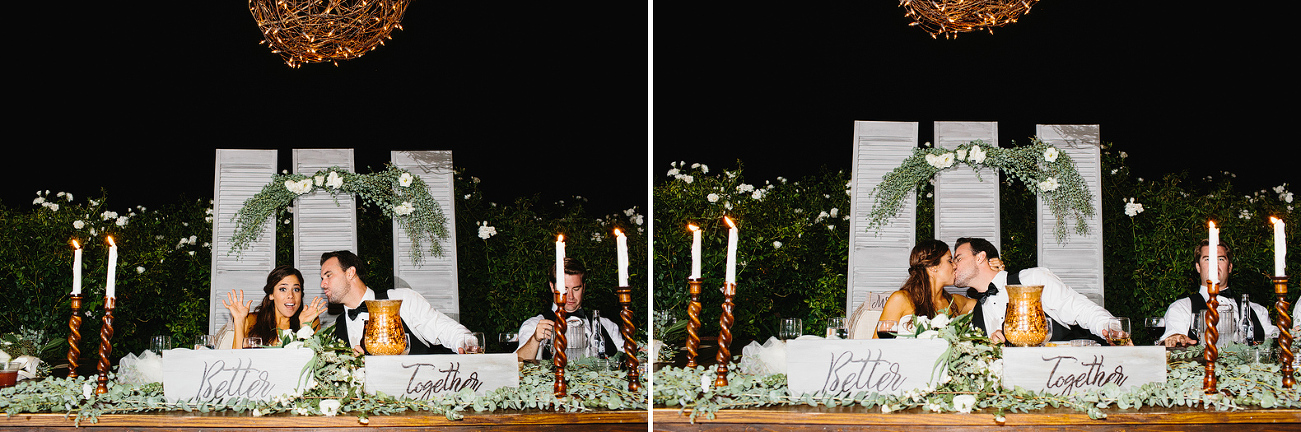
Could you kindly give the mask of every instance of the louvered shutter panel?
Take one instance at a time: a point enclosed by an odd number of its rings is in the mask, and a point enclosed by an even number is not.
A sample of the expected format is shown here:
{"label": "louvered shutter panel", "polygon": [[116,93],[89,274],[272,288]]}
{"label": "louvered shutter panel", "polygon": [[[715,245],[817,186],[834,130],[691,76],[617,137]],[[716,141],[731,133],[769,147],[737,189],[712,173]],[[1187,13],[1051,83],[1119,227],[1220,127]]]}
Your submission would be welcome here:
{"label": "louvered shutter panel", "polygon": [[[339,250],[349,250],[360,255],[358,247],[355,197],[342,193],[337,196],[337,205],[334,197],[326,191],[319,189],[315,192],[299,196],[294,205],[294,266],[304,274],[303,294],[304,304],[310,304],[311,299],[317,296],[324,297],[320,284],[320,258],[323,253]],[[293,154],[294,173],[309,175],[336,165],[345,170],[355,172],[353,149],[294,149]]]}
{"label": "louvered shutter panel", "polygon": [[890,292],[898,289],[906,278],[909,253],[915,242],[916,197],[912,194],[906,199],[899,213],[879,230],[867,228],[868,216],[874,203],[870,194],[875,186],[881,182],[883,176],[901,164],[917,148],[918,122],[890,122],[856,121],[854,134],[850,232],[851,240],[848,261],[848,287],[846,297],[846,317],[867,298],[869,292]]}
{"label": "louvered shutter panel", "polygon": [[1037,135],[1043,141],[1053,145],[1071,157],[1092,195],[1095,215],[1087,220],[1088,234],[1083,236],[1074,233],[1074,216],[1067,218],[1068,237],[1059,245],[1053,232],[1058,223],[1043,199],[1039,199],[1037,204],[1039,266],[1049,268],[1069,286],[1099,304],[1103,305],[1103,243],[1101,221],[1101,180],[1100,125],[1037,125]]}
{"label": "louvered shutter panel", "polygon": [[230,314],[221,302],[232,289],[245,290],[245,299],[260,300],[267,275],[275,266],[275,233],[274,216],[267,218],[266,228],[261,236],[237,256],[231,253],[231,242],[235,228],[234,218],[246,200],[257,194],[274,176],[277,165],[277,152],[273,150],[250,150],[216,149],[212,230],[211,283],[208,327],[210,334],[215,333],[230,320]]}
{"label": "louvered shutter panel", "polygon": [[391,156],[394,166],[407,170],[424,181],[446,217],[448,237],[442,244],[442,257],[431,256],[427,244],[423,244],[423,261],[417,265],[411,258],[412,243],[406,233],[397,223],[393,223],[394,255],[394,281],[395,287],[412,289],[422,294],[435,309],[459,321],[459,305],[455,226],[454,174],[451,151],[392,151]]}
{"label": "louvered shutter panel", "polygon": [[[979,237],[988,240],[1001,250],[1000,238],[1001,228],[999,208],[1000,199],[998,174],[987,167],[978,173],[965,166],[940,172],[935,178],[935,238],[947,242],[952,249],[958,237]],[[936,147],[952,149],[975,140],[981,140],[993,147],[997,147],[997,122],[935,122]]]}

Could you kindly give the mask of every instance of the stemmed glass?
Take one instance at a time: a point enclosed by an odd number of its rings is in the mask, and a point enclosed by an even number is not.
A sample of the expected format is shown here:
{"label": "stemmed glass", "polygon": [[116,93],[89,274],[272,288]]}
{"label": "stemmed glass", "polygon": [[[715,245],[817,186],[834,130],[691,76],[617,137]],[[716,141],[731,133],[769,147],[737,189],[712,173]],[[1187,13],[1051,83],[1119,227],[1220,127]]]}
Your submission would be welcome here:
{"label": "stemmed glass", "polygon": [[891,339],[896,337],[894,333],[895,332],[895,328],[898,324],[898,320],[882,320],[878,321],[876,330],[878,339]]}

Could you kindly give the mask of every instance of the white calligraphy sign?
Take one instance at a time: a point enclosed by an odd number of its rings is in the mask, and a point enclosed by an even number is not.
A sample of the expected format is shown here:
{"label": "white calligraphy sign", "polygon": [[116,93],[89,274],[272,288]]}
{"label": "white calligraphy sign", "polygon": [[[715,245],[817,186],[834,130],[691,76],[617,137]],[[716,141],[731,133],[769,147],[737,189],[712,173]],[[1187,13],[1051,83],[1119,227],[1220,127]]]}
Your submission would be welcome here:
{"label": "white calligraphy sign", "polygon": [[209,350],[175,349],[163,351],[163,373],[164,397],[171,402],[190,400],[207,401],[241,399],[269,400],[280,395],[294,393],[299,389],[306,389],[311,379],[310,370],[305,373],[304,369],[314,356],[313,350],[302,348],[265,348],[267,349]]}
{"label": "white calligraphy sign", "polygon": [[1003,349],[1003,387],[1009,389],[1018,386],[1031,391],[1045,391],[1058,395],[1070,395],[1079,390],[1097,389],[1109,383],[1113,383],[1123,388],[1135,387],[1150,382],[1164,382],[1166,378],[1166,349],[1162,346],[1096,346],[1092,347],[1008,347]]}
{"label": "white calligraphy sign", "polygon": [[502,387],[519,387],[518,357],[512,353],[501,354],[472,354],[369,356],[365,356],[366,377],[365,392],[372,394],[382,392],[391,396],[428,400],[440,394],[453,393],[469,388],[480,394]]}
{"label": "white calligraphy sign", "polygon": [[788,387],[791,394],[818,393],[833,395],[852,396],[861,391],[895,395],[931,384],[938,386],[947,372],[944,364],[937,365],[937,361],[949,346],[943,339],[873,339],[869,340],[787,340],[787,365]]}

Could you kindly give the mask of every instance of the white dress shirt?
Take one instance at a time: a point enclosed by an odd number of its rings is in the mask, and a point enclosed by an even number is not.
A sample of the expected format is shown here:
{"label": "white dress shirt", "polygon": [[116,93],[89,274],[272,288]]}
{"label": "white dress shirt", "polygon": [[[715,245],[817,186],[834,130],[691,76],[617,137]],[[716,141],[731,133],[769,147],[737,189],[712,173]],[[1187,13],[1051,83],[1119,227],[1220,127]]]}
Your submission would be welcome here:
{"label": "white dress shirt", "polygon": [[[422,295],[413,290],[405,288],[397,288],[388,290],[388,300],[403,300],[399,310],[399,314],[404,324],[410,329],[412,336],[431,346],[437,344],[448,348],[454,351],[472,341],[471,332],[457,321],[434,309]],[[345,315],[350,346],[359,346],[364,332],[363,320],[370,318],[368,312],[358,313],[356,318],[348,319],[346,314],[349,309],[345,307]],[[374,291],[368,288],[361,301],[376,300]]]}
{"label": "white dress shirt", "polygon": [[[620,331],[619,326],[612,321],[602,316],[600,319],[602,325],[611,339],[615,348],[616,352],[621,351],[624,343]],[[518,334],[521,341],[519,347],[523,346],[527,339],[533,337],[538,323],[543,319],[543,315],[537,315],[523,322],[518,331]],[[595,341],[595,332],[597,331],[595,326],[585,325],[585,331],[588,341]],[[598,348],[593,344],[589,343],[586,352],[589,357],[596,356]],[[535,355],[535,359],[542,360],[542,350],[540,345]],[[552,303],[551,308],[553,312],[557,309],[556,305]],[[578,318],[568,317],[567,322]],[[608,353],[613,356],[616,353]]]}
{"label": "white dress shirt", "polygon": [[[1175,301],[1169,306],[1165,315],[1165,333],[1157,340],[1157,344],[1176,334],[1181,334],[1187,336],[1194,320],[1191,310],[1190,298],[1182,297]],[[1278,328],[1273,325],[1269,318],[1269,310],[1255,302],[1251,302],[1251,307],[1265,332],[1267,338],[1276,338],[1279,334]],[[1223,296],[1216,296],[1220,305],[1232,305],[1236,315],[1240,309],[1236,300]],[[1201,286],[1199,292],[1203,302],[1209,300],[1209,294],[1205,286]]]}
{"label": "white dress shirt", "polygon": [[[1022,285],[1044,285],[1041,300],[1045,313],[1057,322],[1067,325],[1077,324],[1087,329],[1094,334],[1102,337],[1107,321],[1115,317],[1100,306],[1069,287],[1059,278],[1048,269],[1040,267],[1021,270],[1018,274]],[[1007,271],[1000,271],[992,281],[999,290],[997,294],[989,297],[982,306],[986,328],[990,334],[1002,328],[1005,317],[1008,298],[1006,290],[1007,280]]]}

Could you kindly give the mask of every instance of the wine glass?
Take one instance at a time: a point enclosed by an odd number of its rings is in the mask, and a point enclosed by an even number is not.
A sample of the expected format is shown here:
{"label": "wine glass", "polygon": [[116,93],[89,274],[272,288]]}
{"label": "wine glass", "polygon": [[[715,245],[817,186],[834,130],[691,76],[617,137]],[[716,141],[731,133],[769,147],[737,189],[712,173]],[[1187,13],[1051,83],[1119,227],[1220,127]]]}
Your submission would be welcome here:
{"label": "wine glass", "polygon": [[263,342],[261,337],[253,336],[245,337],[243,343],[243,349],[254,349],[263,347]]}
{"label": "wine glass", "polygon": [[194,350],[205,349],[215,349],[215,340],[214,336],[208,335],[199,335],[195,337],[194,346]]}
{"label": "wine glass", "polygon": [[892,339],[896,337],[894,333],[895,332],[895,328],[898,324],[898,320],[880,320],[877,324],[876,334],[878,339]]}
{"label": "wine glass", "polygon": [[848,332],[845,321],[845,317],[830,317],[827,325],[826,336],[827,339],[848,339]]}
{"label": "wine glass", "polygon": [[513,352],[518,348],[519,340],[519,336],[517,332],[499,333],[499,342],[504,352]]}
{"label": "wine glass", "polygon": [[803,334],[802,321],[800,318],[786,318],[782,320],[780,330],[780,339],[787,340],[795,339]]}
{"label": "wine glass", "polygon": [[473,341],[465,347],[466,354],[483,354],[486,346],[486,341],[484,333],[480,332],[472,332],[471,334]]}
{"label": "wine glass", "polygon": [[1128,317],[1117,317],[1108,321],[1105,333],[1108,342],[1113,346],[1121,346],[1132,345],[1130,321]]}

